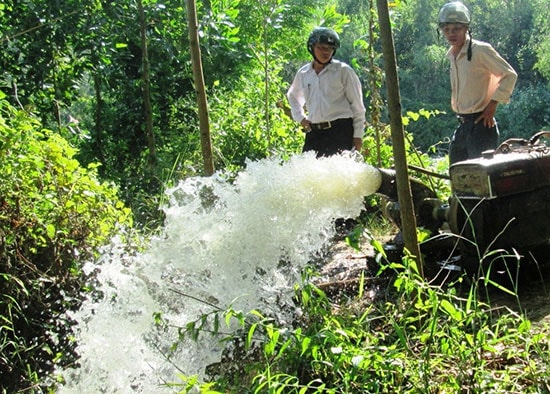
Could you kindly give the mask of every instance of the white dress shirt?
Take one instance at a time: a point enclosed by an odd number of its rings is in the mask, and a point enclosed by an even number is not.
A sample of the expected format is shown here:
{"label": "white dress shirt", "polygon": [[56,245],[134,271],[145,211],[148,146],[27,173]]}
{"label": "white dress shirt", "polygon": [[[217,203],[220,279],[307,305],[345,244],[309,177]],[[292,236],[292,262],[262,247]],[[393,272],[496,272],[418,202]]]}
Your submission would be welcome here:
{"label": "white dress shirt", "polygon": [[293,119],[298,122],[306,118],[313,123],[320,123],[345,118],[353,118],[354,138],[364,138],[365,110],[360,80],[354,70],[345,63],[334,59],[318,74],[314,71],[312,63],[308,63],[299,69],[287,93]]}

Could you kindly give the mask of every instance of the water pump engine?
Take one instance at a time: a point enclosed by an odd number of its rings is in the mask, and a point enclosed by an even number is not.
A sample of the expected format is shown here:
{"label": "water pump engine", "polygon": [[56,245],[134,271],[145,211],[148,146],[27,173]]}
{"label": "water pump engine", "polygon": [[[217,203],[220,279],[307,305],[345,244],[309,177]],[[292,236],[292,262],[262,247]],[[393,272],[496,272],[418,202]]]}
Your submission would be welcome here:
{"label": "water pump engine", "polygon": [[[482,157],[456,163],[449,168],[452,195],[447,202],[439,201],[428,187],[416,181],[411,181],[411,187],[418,226],[424,227],[441,236],[432,238],[441,241],[445,233],[453,235],[449,241],[460,252],[461,266],[467,269],[475,269],[487,251],[501,249],[506,250],[527,251],[550,245],[550,147],[546,143],[550,135],[550,131],[541,131],[528,140],[522,139],[509,139],[502,143],[496,150],[483,152]],[[388,170],[381,170],[383,181],[378,193],[391,199],[385,211],[399,226],[398,209],[395,187],[395,179]],[[428,251],[434,249],[434,244],[428,241],[424,249]],[[443,242],[437,242],[437,248],[442,249]]]}

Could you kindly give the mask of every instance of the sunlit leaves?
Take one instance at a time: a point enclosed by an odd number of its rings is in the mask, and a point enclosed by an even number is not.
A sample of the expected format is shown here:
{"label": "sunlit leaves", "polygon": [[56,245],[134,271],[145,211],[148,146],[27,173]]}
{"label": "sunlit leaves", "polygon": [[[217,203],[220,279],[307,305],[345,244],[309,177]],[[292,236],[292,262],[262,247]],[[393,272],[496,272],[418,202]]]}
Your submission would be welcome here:
{"label": "sunlit leaves", "polygon": [[3,142],[0,146],[0,171],[4,176],[0,185],[0,230],[2,241],[0,257],[0,278],[2,293],[0,297],[0,346],[3,354],[18,355],[1,361],[2,388],[15,392],[23,386],[40,385],[39,380],[57,364],[67,363],[71,357],[72,335],[62,316],[69,307],[76,305],[83,283],[81,264],[96,254],[101,246],[123,226],[131,225],[130,211],[121,204],[117,196],[117,189],[110,184],[98,182],[93,166],[88,169],[81,167],[75,157],[76,151],[58,134],[43,128],[38,120],[24,111],[16,110],[4,101],[0,101],[0,133]]}

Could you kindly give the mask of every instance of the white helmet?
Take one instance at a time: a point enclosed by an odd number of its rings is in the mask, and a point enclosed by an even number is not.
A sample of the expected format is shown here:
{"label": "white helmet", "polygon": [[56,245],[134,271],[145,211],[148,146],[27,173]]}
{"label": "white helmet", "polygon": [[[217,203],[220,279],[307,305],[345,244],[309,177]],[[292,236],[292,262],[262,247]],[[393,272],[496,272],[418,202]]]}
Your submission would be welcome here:
{"label": "white helmet", "polygon": [[440,9],[438,17],[438,24],[440,25],[450,23],[460,23],[466,25],[470,25],[470,12],[466,6],[462,2],[458,1],[454,1],[446,4]]}

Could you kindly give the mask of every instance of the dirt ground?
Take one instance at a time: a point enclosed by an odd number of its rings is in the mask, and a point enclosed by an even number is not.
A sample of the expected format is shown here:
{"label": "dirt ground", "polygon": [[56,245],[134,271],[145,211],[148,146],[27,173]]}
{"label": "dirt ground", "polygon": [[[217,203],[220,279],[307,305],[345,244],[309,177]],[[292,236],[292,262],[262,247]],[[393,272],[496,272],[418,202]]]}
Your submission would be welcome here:
{"label": "dirt ground", "polygon": [[[339,297],[343,294],[356,294],[360,281],[364,280],[364,297],[375,297],[381,286],[388,286],[387,279],[375,276],[379,266],[376,260],[376,254],[373,247],[367,241],[363,243],[360,252],[347,245],[344,241],[340,240],[334,244],[329,253],[328,262],[321,267],[317,285],[325,291],[329,296],[334,298]],[[508,309],[517,313],[523,314],[534,324],[550,325],[550,256],[544,256],[544,261],[539,263],[536,267],[532,266],[519,272],[516,289],[516,295],[510,295],[502,291],[490,286],[483,292],[484,301],[490,304],[493,309]]]}

